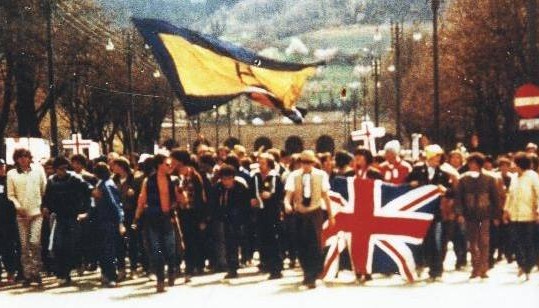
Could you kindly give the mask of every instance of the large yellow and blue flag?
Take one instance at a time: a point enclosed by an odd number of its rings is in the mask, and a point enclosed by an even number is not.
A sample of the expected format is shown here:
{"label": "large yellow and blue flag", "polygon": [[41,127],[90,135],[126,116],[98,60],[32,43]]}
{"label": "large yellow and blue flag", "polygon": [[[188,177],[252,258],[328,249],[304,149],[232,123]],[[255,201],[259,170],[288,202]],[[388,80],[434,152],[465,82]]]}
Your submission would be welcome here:
{"label": "large yellow and blue flag", "polygon": [[183,28],[178,28],[164,21],[152,19],[133,19],[133,22],[151,48],[156,59],[174,91],[178,96],[188,115],[195,115],[226,103],[235,98],[244,94],[265,106],[278,109],[296,123],[302,123],[304,112],[295,107],[308,78],[314,75],[316,71],[316,66],[323,63],[303,64],[291,63],[278,61],[263,57],[250,50],[225,42],[214,37]]}

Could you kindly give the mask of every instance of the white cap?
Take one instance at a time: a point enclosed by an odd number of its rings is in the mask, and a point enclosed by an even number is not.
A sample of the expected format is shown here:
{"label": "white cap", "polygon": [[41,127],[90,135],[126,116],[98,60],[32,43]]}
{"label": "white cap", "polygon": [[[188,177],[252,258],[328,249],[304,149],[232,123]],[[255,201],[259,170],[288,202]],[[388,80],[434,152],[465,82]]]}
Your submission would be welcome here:
{"label": "white cap", "polygon": [[138,163],[142,163],[147,159],[153,157],[153,155],[146,153],[142,153],[144,154],[141,154],[139,158]]}
{"label": "white cap", "polygon": [[439,145],[435,144],[431,144],[433,145],[428,145],[425,149],[425,154],[427,159],[429,159],[438,155],[443,155],[444,153],[444,151]]}
{"label": "white cap", "polygon": [[398,155],[400,152],[401,146],[399,141],[397,140],[393,140],[388,142],[387,142],[384,147],[384,151],[387,152],[392,152]]}
{"label": "white cap", "polygon": [[532,149],[537,150],[538,148],[538,147],[535,143],[531,143],[531,142],[527,144],[526,149]]}

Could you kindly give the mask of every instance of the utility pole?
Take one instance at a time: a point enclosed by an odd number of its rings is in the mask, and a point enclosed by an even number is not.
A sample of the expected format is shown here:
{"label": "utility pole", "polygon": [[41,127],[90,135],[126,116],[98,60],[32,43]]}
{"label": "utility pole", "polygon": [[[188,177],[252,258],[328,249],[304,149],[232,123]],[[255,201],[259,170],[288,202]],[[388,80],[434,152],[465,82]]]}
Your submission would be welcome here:
{"label": "utility pole", "polygon": [[53,0],[44,0],[44,6],[46,15],[47,23],[46,25],[47,29],[47,47],[48,69],[48,85],[49,89],[50,109],[50,129],[52,145],[51,151],[52,156],[54,157],[58,156],[59,152],[58,129],[58,125],[56,111],[55,93],[54,70],[53,36],[52,30],[53,18],[52,14]]}
{"label": "utility pole", "polygon": [[535,83],[539,83],[539,53],[537,45],[537,9],[537,0],[527,0],[526,11],[527,9],[527,33],[528,37],[529,59],[529,63],[531,66],[531,81]]}
{"label": "utility pole", "polygon": [[401,137],[401,44],[403,33],[403,22],[400,23],[397,21],[394,26],[392,24],[393,40],[393,44],[395,59],[395,91],[396,113],[396,124],[395,122],[396,130],[396,137],[399,141]]}
{"label": "utility pole", "polygon": [[435,142],[439,143],[441,138],[440,129],[440,108],[439,85],[439,61],[438,38],[438,17],[440,5],[440,0],[431,0],[431,5],[433,16],[433,72],[434,94],[433,106],[434,118],[433,116],[434,124],[434,130]]}
{"label": "utility pole", "polygon": [[133,77],[132,70],[133,62],[132,41],[131,34],[129,31],[127,34],[127,58],[128,80],[129,103],[129,107],[127,116],[127,120],[129,140],[129,153],[134,153],[134,134],[135,136],[134,129],[134,107],[133,86]]}
{"label": "utility pole", "polygon": [[373,62],[374,70],[374,107],[375,123],[376,127],[379,127],[380,120],[379,109],[379,84],[380,70],[381,60],[379,56],[374,57],[374,64]]}
{"label": "utility pole", "polygon": [[175,111],[174,98],[171,98],[170,101],[171,118],[172,126],[172,138],[176,143],[176,122]]}
{"label": "utility pole", "polygon": [[219,146],[219,115],[218,108],[215,104],[213,107],[215,114],[215,128],[216,144],[215,143],[216,150]]}
{"label": "utility pole", "polygon": [[228,103],[227,106],[227,121],[228,137],[229,139],[232,135],[232,123],[231,114],[232,112],[231,107],[231,103]]}

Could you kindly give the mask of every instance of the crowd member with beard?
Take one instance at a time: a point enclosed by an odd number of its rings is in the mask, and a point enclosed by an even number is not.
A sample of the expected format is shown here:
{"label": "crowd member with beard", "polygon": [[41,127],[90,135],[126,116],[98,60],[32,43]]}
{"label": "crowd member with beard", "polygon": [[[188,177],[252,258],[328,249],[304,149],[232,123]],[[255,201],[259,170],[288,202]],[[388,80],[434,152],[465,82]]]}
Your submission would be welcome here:
{"label": "crowd member with beard", "polygon": [[219,171],[219,181],[215,186],[212,195],[211,202],[213,210],[213,218],[219,225],[218,236],[216,246],[216,254],[220,264],[225,258],[228,272],[224,279],[230,279],[238,277],[237,271],[239,266],[238,250],[242,236],[242,226],[245,220],[245,214],[250,206],[250,195],[247,186],[236,176],[237,171],[234,167],[224,164]]}
{"label": "crowd member with beard", "polygon": [[2,277],[2,264],[7,272],[7,284],[11,285],[11,284],[15,283],[15,274],[17,270],[17,257],[16,253],[17,247],[17,240],[18,234],[15,209],[12,203],[8,198],[7,191],[6,165],[4,160],[0,158],[0,284]]}
{"label": "crowd member with beard", "polygon": [[192,276],[203,274],[205,268],[204,241],[206,237],[207,227],[209,220],[209,213],[207,205],[207,197],[205,192],[201,175],[193,168],[190,154],[187,150],[175,149],[170,154],[173,170],[178,177],[178,185],[176,190],[181,222],[182,232],[184,237],[186,270],[185,271],[185,281],[189,282]]}
{"label": "crowd member with beard", "polygon": [[139,245],[140,241],[138,232],[129,227],[131,226],[135,215],[136,207],[134,175],[129,162],[125,157],[120,157],[113,160],[111,164],[113,174],[113,179],[120,193],[120,200],[123,206],[125,225],[128,226],[126,235],[118,242],[118,267],[119,269],[118,280],[123,281],[126,277],[126,254],[129,258],[130,268],[130,279],[137,279],[137,270],[139,259]]}
{"label": "crowd member with beard", "polygon": [[170,175],[172,169],[170,160],[165,156],[161,154],[157,154],[154,158],[156,172],[152,174],[144,180],[138,202],[135,218],[131,227],[134,229],[139,229],[138,221],[142,218],[144,219],[143,223],[150,248],[148,252],[152,269],[154,270],[157,277],[156,292],[161,293],[165,291],[165,265],[167,265],[168,283],[170,287],[174,286],[177,272],[176,263],[177,259],[176,245],[173,226],[174,210],[177,205],[176,202],[175,186]]}
{"label": "crowd member with beard", "polygon": [[283,186],[279,175],[275,169],[275,162],[272,155],[263,152],[258,158],[259,170],[254,172],[253,171],[251,185],[251,206],[260,209],[258,219],[259,250],[261,266],[262,271],[270,273],[269,280],[282,278],[282,272],[283,264],[280,247],[279,231],[281,220],[283,191]]}
{"label": "crowd member with beard", "polygon": [[93,187],[86,182],[79,176],[74,173],[68,171],[70,164],[69,159],[62,157],[58,157],[54,159],[53,166],[56,173],[49,178],[43,199],[42,207],[45,213],[55,214],[55,226],[53,229],[53,241],[51,244],[55,262],[55,268],[59,286],[65,286],[71,284],[71,279],[70,272],[74,269],[81,257],[81,250],[79,245],[81,228],[79,222],[85,218],[90,208],[90,197]]}
{"label": "crowd member with beard", "polygon": [[25,280],[23,284],[25,287],[30,286],[31,282],[37,283],[38,287],[42,287],[42,280],[40,272],[42,268],[41,232],[43,223],[43,218],[41,210],[42,197],[45,191],[46,183],[47,180],[43,168],[38,164],[33,164],[30,151],[23,149],[18,149],[14,151],[13,158],[16,168],[11,170],[7,174],[7,193],[9,200],[13,203],[17,213],[17,221],[20,239],[21,249],[21,261],[23,274]]}
{"label": "crowd member with beard", "polygon": [[[443,230],[441,208],[437,208],[434,213],[434,218],[421,247],[415,255],[417,261],[418,275],[419,277],[424,266],[429,267],[429,271],[430,281],[433,282],[442,277],[443,269],[443,255],[442,244]],[[426,161],[415,166],[412,171],[408,176],[406,180],[412,187],[416,187],[426,185],[438,185],[443,194],[450,195],[451,192],[450,175],[440,169],[444,152],[438,145],[430,145],[425,148]]]}

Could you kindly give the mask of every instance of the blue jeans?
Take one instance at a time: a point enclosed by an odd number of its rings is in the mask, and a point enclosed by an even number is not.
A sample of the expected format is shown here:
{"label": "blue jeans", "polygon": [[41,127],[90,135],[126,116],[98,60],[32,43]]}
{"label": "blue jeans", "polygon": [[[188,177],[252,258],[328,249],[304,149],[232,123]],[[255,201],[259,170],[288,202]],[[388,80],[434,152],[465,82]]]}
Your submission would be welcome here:
{"label": "blue jeans", "polygon": [[152,222],[145,224],[149,245],[149,258],[152,267],[155,271],[158,281],[164,281],[165,277],[164,267],[166,263],[168,266],[168,273],[171,274],[175,273],[176,261],[176,243],[173,228],[169,217],[164,217],[158,221],[160,222]]}

